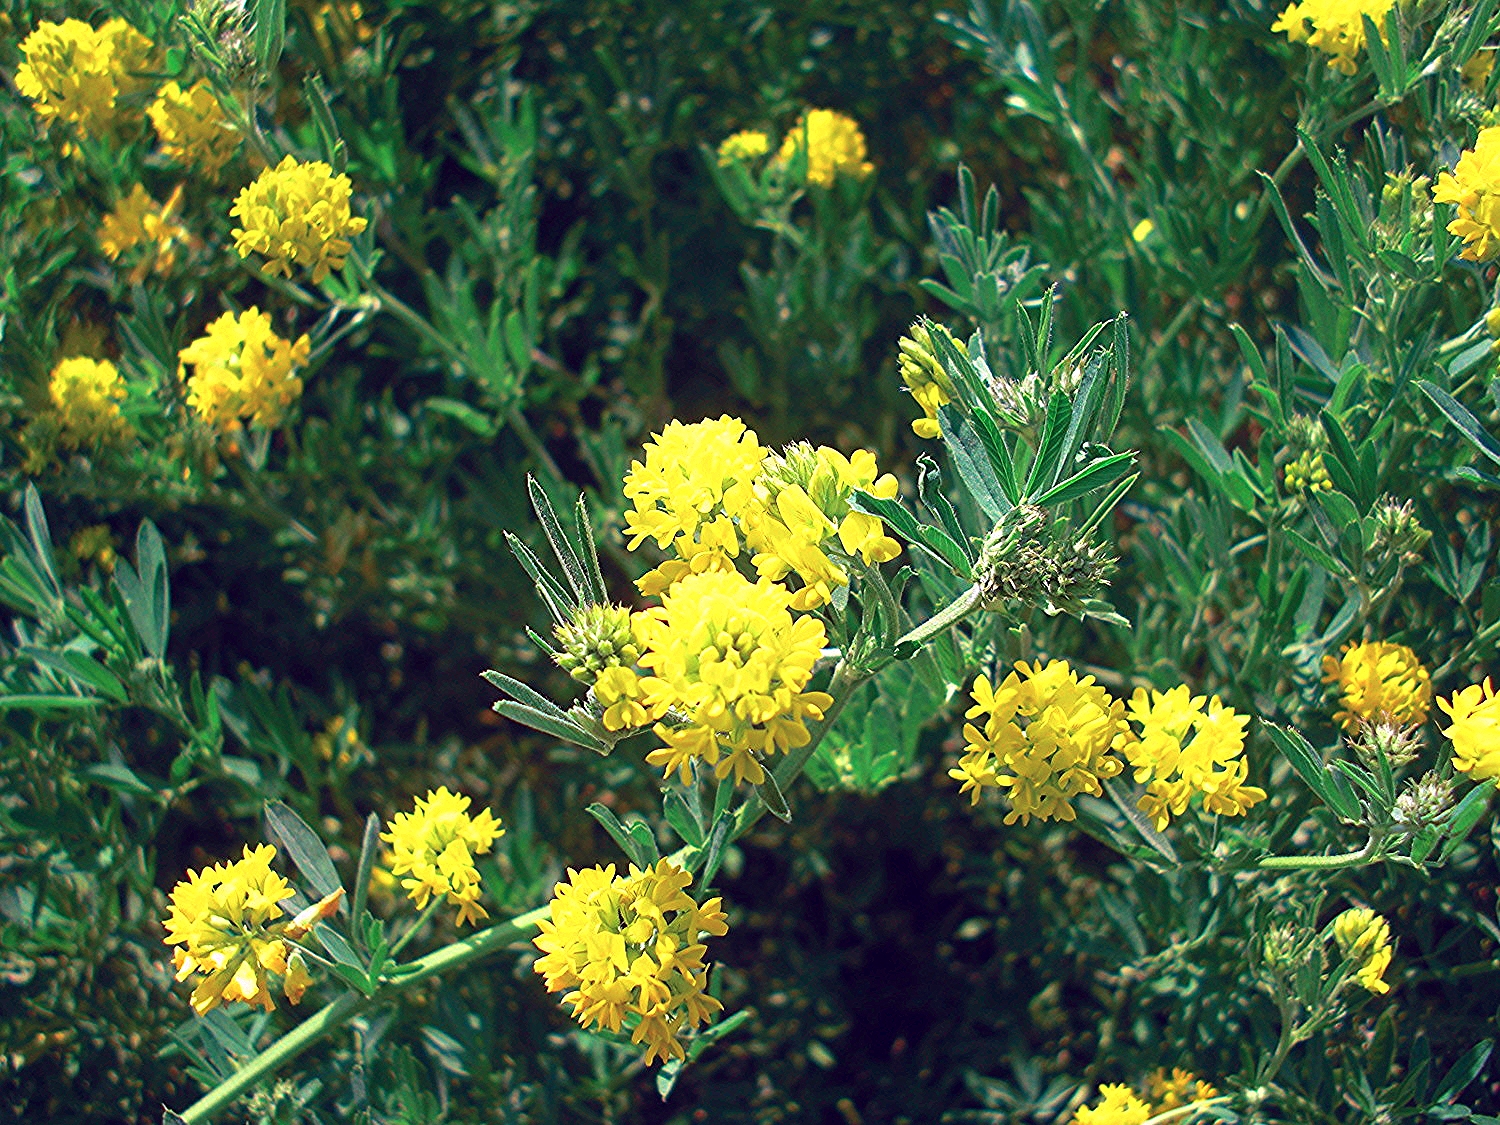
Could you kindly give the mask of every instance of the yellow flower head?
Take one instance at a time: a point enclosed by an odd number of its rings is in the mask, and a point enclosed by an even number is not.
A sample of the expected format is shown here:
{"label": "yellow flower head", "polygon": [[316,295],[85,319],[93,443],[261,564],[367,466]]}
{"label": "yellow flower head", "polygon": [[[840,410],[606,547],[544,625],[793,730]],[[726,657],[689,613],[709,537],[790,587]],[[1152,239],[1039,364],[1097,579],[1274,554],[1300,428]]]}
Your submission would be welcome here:
{"label": "yellow flower head", "polygon": [[186,91],[176,81],[170,81],[162,87],[148,112],[160,140],[163,153],[179,163],[198,167],[210,177],[215,176],[233,155],[240,142],[240,136],[228,121],[209,83],[201,79]]}
{"label": "yellow flower head", "polygon": [[1148,786],[1138,805],[1152,818],[1158,830],[1166,828],[1172,815],[1183,814],[1194,794],[1202,794],[1204,810],[1219,815],[1240,815],[1267,796],[1264,790],[1246,784],[1248,765],[1242,751],[1249,719],[1222,705],[1219,697],[1192,696],[1186,685],[1163,692],[1138,688],[1130,700],[1129,719],[1140,726],[1139,734],[1129,730],[1120,742],[1138,781]]}
{"label": "yellow flower head", "polygon": [[186,382],[188,405],[204,421],[222,431],[236,430],[244,419],[267,429],[278,425],[290,404],[302,393],[302,380],[293,373],[296,366],[306,363],[310,353],[310,339],[305,333],[293,343],[273,333],[270,317],[253,306],[240,314],[225,313],[209,325],[204,335],[180,351],[181,371]]}
{"label": "yellow flower head", "polygon": [[858,125],[852,118],[838,112],[824,109],[812,109],[805,112],[783,142],[775,159],[782,164],[788,163],[800,152],[805,151],[807,158],[806,182],[830,188],[840,174],[862,179],[868,177],[875,168],[866,158],[866,141]]}
{"label": "yellow flower head", "polygon": [[335,175],[329,164],[319,161],[301,163],[288,154],[276,167],[264,170],[251,184],[241,190],[229,214],[241,224],[231,232],[239,255],[243,258],[254,252],[265,256],[267,272],[290,277],[294,265],[310,268],[313,284],[321,283],[333,269],[341,269],[352,246],[348,239],[364,230],[367,219],[352,216],[350,204],[352,185],[348,175]]}
{"label": "yellow flower head", "polygon": [[1100,1099],[1097,1105],[1078,1108],[1073,1120],[1074,1125],[1143,1125],[1151,1117],[1151,1107],[1139,1098],[1131,1088],[1123,1084],[1104,1084],[1099,1089]]}
{"label": "yellow flower head", "polygon": [[1351,76],[1357,69],[1356,57],[1366,44],[1363,16],[1369,16],[1380,32],[1384,42],[1386,16],[1396,0],[1301,0],[1285,9],[1272,27],[1273,32],[1285,31],[1291,43],[1302,42],[1329,55],[1329,65]]}
{"label": "yellow flower head", "polygon": [[1372,993],[1381,994],[1389,992],[1390,988],[1382,979],[1392,955],[1389,927],[1385,919],[1366,908],[1351,908],[1340,914],[1333,923],[1332,933],[1341,955],[1355,968],[1355,981]]}
{"label": "yellow flower head", "polygon": [[1426,721],[1432,701],[1430,674],[1410,647],[1389,642],[1351,643],[1345,645],[1340,657],[1325,656],[1322,663],[1324,683],[1338,684],[1342,708],[1333,716],[1347,732],[1357,732],[1362,723],[1388,723],[1407,728]]}
{"label": "yellow flower head", "polygon": [[1218,1090],[1210,1084],[1199,1079],[1191,1072],[1181,1068],[1174,1068],[1169,1072],[1163,1066],[1147,1075],[1144,1085],[1144,1098],[1151,1104],[1153,1114],[1162,1112],[1218,1096]]}
{"label": "yellow flower head", "polygon": [[534,965],[550,993],[570,989],[562,998],[582,1026],[617,1032],[628,1022],[633,1025],[632,1042],[646,1045],[645,1063],[686,1057],[680,1033],[707,1023],[723,1008],[707,991],[704,935],[722,936],[728,931],[720,897],[699,905],[686,891],[692,876],[666,858],[643,870],[632,865],[627,876],[616,876],[614,865],[568,871],[568,881],[556,884],[548,918],[539,922],[540,935],[532,941],[543,954]]}
{"label": "yellow flower head", "polygon": [[855,489],[886,499],[895,497],[899,485],[893,475],[879,475],[874,453],[859,449],[848,459],[834,449],[798,443],[767,457],[756,483],[756,502],[747,509],[742,520],[748,546],[755,552],[753,562],[758,574],[777,582],[796,572],[803,584],[791,600],[792,609],[813,609],[828,602],[834,587],[848,585],[847,571],[827,553],[836,545],[845,557],[860,556],[867,565],[891,560],[901,552],[898,542],[886,535],[883,523],[876,517],[852,510],[849,501]]}
{"label": "yellow flower head", "polygon": [[138,182],[102,221],[97,236],[101,250],[112,262],[138,247],[146,247],[139,263],[129,277],[136,284],[152,269],[163,274],[170,272],[176,263],[177,247],[189,240],[188,231],[173,218],[182,200],[183,188],[179,184],[165,204],[158,204]]}
{"label": "yellow flower head", "polygon": [[624,479],[624,495],[634,506],[624,514],[628,548],[634,550],[648,537],[660,548],[673,550],[682,560],[697,561],[696,570],[715,565],[714,560],[738,555],[740,543],[733,521],[754,502],[754,484],[767,452],[741,420],[727,416],[691,424],[672,421],[644,447],[645,461],[634,461]]}
{"label": "yellow flower head", "polygon": [[1459,257],[1473,261],[1488,261],[1500,255],[1500,126],[1491,126],[1480,131],[1474,148],[1463,151],[1454,172],[1441,172],[1432,196],[1436,202],[1456,204],[1457,215],[1447,226],[1448,232],[1463,239],[1465,246]]}
{"label": "yellow flower head", "polygon": [[736,162],[754,159],[764,155],[769,151],[770,143],[767,134],[760,131],[748,130],[735,133],[722,141],[717,151],[719,165],[726,165]]}
{"label": "yellow flower head", "polygon": [[957,768],[948,772],[977,805],[984,788],[1004,789],[1012,806],[1005,823],[1027,823],[1033,815],[1043,820],[1073,821],[1077,816],[1070,802],[1080,794],[1102,795],[1101,781],[1118,775],[1124,766],[1111,752],[1112,743],[1123,728],[1124,703],[1116,700],[1089,675],[1080,680],[1066,661],[1056,660],[1043,665],[1019,662],[997,690],[983,674],[976,679],[971,694],[975,704],[965,714],[970,719],[985,716],[983,729],[970,722],[964,725],[965,748]]}
{"label": "yellow flower head", "polygon": [[119,405],[126,397],[127,390],[125,380],[113,362],[85,357],[70,357],[60,361],[50,375],[49,394],[59,425],[59,442],[66,448],[76,448],[87,445],[94,446],[122,437],[130,432],[129,424],[122,414]]}
{"label": "yellow flower head", "polygon": [[1327,472],[1321,452],[1309,450],[1302,453],[1284,468],[1284,483],[1288,492],[1293,493],[1329,491],[1334,487]]}
{"label": "yellow flower head", "polygon": [[268,973],[287,975],[285,991],[294,1004],[300,999],[305,971],[288,975],[288,944],[305,935],[315,922],[334,913],[343,890],[331,894],[285,922],[280,904],[295,893],[285,880],[269,868],[277,850],[269,844],[245,848],[241,859],[192,872],[171,891],[166,944],[181,946],[172,957],[179,982],[197,973],[203,976],[190,998],[194,1011],[201,1016],[226,1001],[242,1001],[270,1010],[274,1006],[269,992]]}
{"label": "yellow flower head", "polygon": [[[955,390],[935,350],[929,329],[919,322],[912,325],[907,336],[900,338],[898,345],[898,365],[901,378],[924,413],[923,417],[912,422],[912,429],[917,436],[930,439],[937,438],[941,432],[938,416],[938,409],[952,400]],[[942,333],[962,354],[967,355],[967,347],[963,342],[955,339],[941,325],[933,325],[935,330]]]}
{"label": "yellow flower head", "polygon": [[17,88],[33,102],[37,113],[45,120],[57,120],[75,126],[82,135],[105,139],[132,110],[121,102],[143,94],[149,87],[149,80],[138,75],[148,67],[153,44],[122,19],[114,17],[97,29],[78,19],[41,23],[20,45],[26,60],[16,71]]}
{"label": "yellow flower head", "polygon": [[472,857],[489,852],[494,841],[505,832],[487,809],[472,817],[467,811],[471,798],[440,788],[416,799],[414,813],[398,813],[380,838],[391,845],[390,867],[393,875],[402,876],[401,883],[420,910],[426,907],[432,895],[445,895],[448,904],[458,906],[457,924],[489,917],[478,901],[482,882]]}
{"label": "yellow flower head", "polygon": [[1472,685],[1454,693],[1448,700],[1438,699],[1438,705],[1452,721],[1452,725],[1442,732],[1453,742],[1453,767],[1470,775],[1475,782],[1500,776],[1500,700],[1495,694],[1487,676],[1481,685]]}
{"label": "yellow flower head", "polygon": [[653,721],[671,712],[686,719],[671,726],[658,722],[654,731],[667,745],[648,754],[647,761],[690,780],[694,761],[713,767],[716,776],[759,784],[766,778],[761,762],[772,754],[808,744],[807,718],[820,719],[833,700],[827,693],[804,690],[827,638],[821,621],[811,616],[794,617],[788,608],[793,597],[784,587],[764,579],[754,584],[732,569],[682,577],[663,593],[661,606],[635,615],[634,624],[643,651],[638,664],[647,671],[636,690],[641,706]]}

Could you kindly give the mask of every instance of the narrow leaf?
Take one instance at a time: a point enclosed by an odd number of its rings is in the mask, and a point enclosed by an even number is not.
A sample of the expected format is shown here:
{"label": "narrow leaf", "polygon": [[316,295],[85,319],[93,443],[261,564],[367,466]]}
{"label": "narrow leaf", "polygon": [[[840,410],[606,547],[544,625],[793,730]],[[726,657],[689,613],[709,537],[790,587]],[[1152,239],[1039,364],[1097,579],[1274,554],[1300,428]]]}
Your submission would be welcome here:
{"label": "narrow leaf", "polygon": [[[265,816],[268,829],[277,839],[302,874],[311,882],[319,897],[326,896],[341,888],[341,882],[329,854],[318,835],[291,808],[281,801],[271,801],[265,805]],[[341,899],[338,907],[342,913],[347,907]]]}

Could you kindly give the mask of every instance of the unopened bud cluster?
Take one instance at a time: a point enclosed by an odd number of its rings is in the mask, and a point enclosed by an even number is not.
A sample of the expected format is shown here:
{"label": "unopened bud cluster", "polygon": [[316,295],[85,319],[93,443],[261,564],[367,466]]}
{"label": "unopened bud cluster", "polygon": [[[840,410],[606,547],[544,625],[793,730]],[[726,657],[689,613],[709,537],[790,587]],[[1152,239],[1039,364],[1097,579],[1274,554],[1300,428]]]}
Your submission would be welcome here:
{"label": "unopened bud cluster", "polygon": [[1375,526],[1372,543],[1375,553],[1398,561],[1403,565],[1412,565],[1419,561],[1421,553],[1431,538],[1431,534],[1417,520],[1410,499],[1399,503],[1390,497],[1385,497],[1375,506],[1372,517]]}
{"label": "unopened bud cluster", "polygon": [[1396,824],[1412,832],[1437,823],[1445,816],[1452,802],[1453,790],[1451,782],[1441,777],[1434,771],[1428,771],[1419,779],[1410,779],[1397,797],[1391,813],[1392,819]]}
{"label": "unopened bud cluster", "polygon": [[1042,607],[1053,613],[1081,613],[1087,600],[1099,596],[1116,563],[1101,544],[1090,541],[1087,536],[1072,536],[1066,519],[1052,522],[1046,509],[1033,505],[1021,505],[1011,510],[995,527],[984,545],[979,564],[978,577],[984,609],[999,611],[1013,608],[1017,604]]}
{"label": "unopened bud cluster", "polygon": [[1416,759],[1421,748],[1421,736],[1419,727],[1386,719],[1376,721],[1360,721],[1358,736],[1354,744],[1357,753],[1366,764],[1374,765],[1382,760],[1396,768],[1409,764]]}
{"label": "unopened bud cluster", "polygon": [[609,605],[589,605],[579,609],[568,623],[555,628],[554,635],[562,650],[553,654],[555,662],[574,678],[586,684],[593,684],[600,672],[608,668],[633,666],[639,658],[640,652],[631,625],[631,612],[625,607]]}

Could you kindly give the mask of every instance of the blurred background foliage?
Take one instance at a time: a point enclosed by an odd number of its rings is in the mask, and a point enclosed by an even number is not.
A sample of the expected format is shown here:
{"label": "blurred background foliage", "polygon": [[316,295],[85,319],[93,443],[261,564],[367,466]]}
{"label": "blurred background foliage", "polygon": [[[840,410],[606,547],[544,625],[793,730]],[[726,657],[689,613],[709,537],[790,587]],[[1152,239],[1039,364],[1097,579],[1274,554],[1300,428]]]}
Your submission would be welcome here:
{"label": "blurred background foliage", "polygon": [[[41,20],[100,13],[33,0],[0,1],[0,483],[7,507],[0,592],[12,618],[0,658],[0,1113],[14,1120],[146,1121],[187,1100],[287,1015],[194,1019],[171,982],[159,926],[165,887],[259,836],[262,802],[281,798],[353,856],[363,820],[442,783],[497,811],[508,827],[484,873],[496,916],[536,906],[565,866],[619,860],[582,805],[654,817],[658,788],[637,747],[604,761],[498,719],[478,671],[491,666],[565,697],[566,676],[541,664],[523,629],[546,620],[502,536],[531,526],[526,471],[564,502],[583,489],[606,530],[605,577],[622,601],[645,564],[619,549],[620,478],[640,443],[668,420],[739,413],[768,445],[799,439],[877,451],[914,494],[920,447],[896,370],[896,341],[920,313],[984,336],[997,372],[1027,374],[1016,310],[1053,287],[1060,351],[1100,320],[1126,313],[1133,363],[1118,447],[1140,449],[1141,481],[1116,518],[1115,604],[1134,628],[1043,616],[1017,624],[1008,658],[1064,654],[1117,690],[1187,682],[1251,713],[1332,737],[1317,659],[1360,630],[1412,644],[1444,692],[1493,667],[1500,589],[1493,579],[1494,490],[1454,472],[1475,458],[1413,381],[1437,379],[1494,428],[1495,384],[1484,327],[1494,270],[1444,265],[1431,206],[1411,178],[1449,167],[1494,105],[1494,77],[1464,86],[1451,55],[1465,20],[1493,20],[1493,5],[1403,4],[1412,56],[1346,77],[1270,30],[1279,9],[1258,0],[970,0],[389,2],[292,0],[282,49],[255,86],[257,136],[222,175],[187,179],[137,137],[67,155],[13,86],[21,38]],[[1495,1030],[1496,854],[1487,817],[1436,874],[1394,865],[1272,879],[1214,861],[1305,841],[1305,794],[1230,840],[1199,831],[1180,869],[1136,863],[1066,825],[1003,826],[997,809],[968,810],[948,778],[960,709],[941,675],[917,667],[860,702],[813,762],[791,826],[766,822],[731,855],[723,880],[734,923],[717,949],[725,1001],[753,1018],[688,1069],[664,1101],[630,1055],[572,1026],[514,958],[429,987],[309,1056],[241,1111],[252,1120],[1067,1122],[1085,1087],[1182,1065],[1215,1082],[1274,1049],[1274,998],[1254,984],[1257,935],[1341,897],[1386,911],[1399,938],[1395,996],[1318,1035],[1285,1076],[1284,1120],[1378,1121],[1457,1097],[1466,1051]],[[296,416],[273,434],[214,445],[184,428],[171,400],[178,353],[218,311],[255,304],[313,336]],[[244,268],[228,246],[228,204],[257,164],[287,150],[328,160],[351,176],[366,228],[344,269],[318,293]],[[862,124],[875,174],[770,214],[733,196],[713,149],[742,128],[784,135],[807,106],[836,107]],[[59,450],[34,428],[58,357],[111,357],[129,374],[138,443],[94,453]],[[143,281],[99,254],[97,221],[137,181],[163,199],[182,181],[191,240],[174,272]],[[116,11],[169,50],[165,68],[216,73],[175,0],[130,0]],[[1434,542],[1417,560],[1376,540],[1383,495],[1410,502]],[[1302,451],[1326,451],[1341,504],[1278,491],[1280,469]],[[1500,1111],[1496,1084],[1486,1075],[1464,1094],[1473,1110]],[[1262,752],[1251,774],[1273,790],[1291,775]],[[1258,537],[1296,525],[1277,555]],[[960,198],[960,161],[979,189]]]}

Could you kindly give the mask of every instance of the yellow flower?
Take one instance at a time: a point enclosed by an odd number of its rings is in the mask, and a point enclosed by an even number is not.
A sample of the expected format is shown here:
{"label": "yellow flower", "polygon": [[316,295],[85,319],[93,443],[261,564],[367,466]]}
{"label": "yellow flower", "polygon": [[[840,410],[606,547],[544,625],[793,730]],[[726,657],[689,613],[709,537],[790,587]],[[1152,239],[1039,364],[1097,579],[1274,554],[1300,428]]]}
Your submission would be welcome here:
{"label": "yellow flower", "polygon": [[162,87],[148,112],[160,140],[163,153],[177,162],[199,167],[210,177],[215,176],[233,155],[240,142],[240,136],[227,119],[209,83],[201,79],[186,91],[176,81],[170,81]]}
{"label": "yellow flower", "polygon": [[488,809],[473,817],[467,813],[471,798],[440,788],[415,801],[414,813],[398,813],[380,838],[392,846],[390,865],[393,874],[402,877],[401,883],[420,910],[425,908],[433,895],[446,896],[447,903],[458,906],[457,924],[489,917],[478,901],[482,882],[472,857],[488,852],[496,839],[505,833]]}
{"label": "yellow flower", "polygon": [[1304,452],[1286,466],[1284,472],[1284,481],[1287,491],[1292,493],[1330,491],[1334,487],[1326,470],[1321,452],[1309,451]]}
{"label": "yellow flower", "polygon": [[1094,1107],[1080,1107],[1073,1119],[1074,1125],[1143,1125],[1151,1117],[1151,1108],[1137,1096],[1131,1088],[1123,1084],[1107,1084],[1100,1087],[1100,1102]]}
{"label": "yellow flower", "polygon": [[1136,243],[1144,243],[1156,229],[1154,221],[1149,218],[1143,218],[1132,227],[1131,236]]}
{"label": "yellow flower", "polygon": [[1362,16],[1369,16],[1385,41],[1385,17],[1396,0],[1301,0],[1285,9],[1272,27],[1273,32],[1285,31],[1291,43],[1304,42],[1330,56],[1329,65],[1351,76],[1357,69],[1356,56],[1367,44]]}
{"label": "yellow flower", "polygon": [[782,164],[788,163],[800,152],[805,151],[807,155],[806,182],[830,188],[839,174],[862,179],[869,176],[875,167],[866,160],[866,141],[858,125],[852,118],[836,111],[821,109],[812,109],[805,112],[783,142],[775,159]]}
{"label": "yellow flower", "polygon": [[770,143],[767,134],[760,131],[748,130],[735,133],[724,140],[717,150],[718,160],[720,165],[757,158],[766,154],[769,150]]}
{"label": "yellow flower", "polygon": [[270,317],[253,306],[237,316],[227,312],[209,325],[204,335],[180,351],[181,371],[186,382],[188,404],[202,420],[222,431],[236,430],[244,419],[268,429],[279,424],[287,408],[302,393],[302,380],[292,373],[295,367],[307,362],[310,352],[310,338],[304,333],[294,344],[273,333]]}
{"label": "yellow flower", "polygon": [[1410,647],[1388,642],[1350,643],[1343,648],[1340,658],[1325,656],[1322,662],[1323,682],[1339,686],[1342,708],[1333,716],[1347,732],[1357,732],[1362,723],[1387,723],[1405,727],[1418,725],[1426,720],[1432,701],[1430,674]]}
{"label": "yellow flower", "polygon": [[1484,90],[1494,69],[1497,48],[1493,46],[1486,46],[1481,48],[1461,66],[1461,81],[1466,88],[1480,93]]}
{"label": "yellow flower", "polygon": [[86,445],[95,446],[127,435],[130,431],[129,423],[122,415],[119,404],[125,399],[127,391],[125,380],[114,363],[80,356],[62,359],[55,367],[50,375],[49,394],[60,426],[59,443],[66,448],[76,448]]}
{"label": "yellow flower", "polygon": [[1457,692],[1447,700],[1439,699],[1438,706],[1452,719],[1452,725],[1442,732],[1452,741],[1454,750],[1453,764],[1455,769],[1467,773],[1476,781],[1500,777],[1500,699],[1496,698],[1490,680],[1487,676],[1481,685],[1472,685]]}
{"label": "yellow flower", "polygon": [[635,615],[635,632],[644,650],[638,663],[647,671],[639,686],[639,697],[650,718],[660,720],[670,711],[686,720],[669,726],[658,721],[654,731],[667,745],[648,754],[647,761],[690,780],[695,760],[714,768],[715,776],[760,784],[766,778],[761,762],[775,753],[808,744],[807,718],[820,719],[833,700],[827,693],[803,691],[826,640],[823,623],[813,616],[793,617],[788,608],[793,596],[783,587],[764,579],[754,584],[733,570],[689,575],[672,584],[662,595],[662,606]]}
{"label": "yellow flower", "polygon": [[856,489],[888,500],[897,494],[898,484],[893,475],[879,475],[874,453],[858,449],[850,459],[833,449],[797,443],[767,457],[756,483],[756,502],[746,509],[742,521],[748,546],[755,552],[753,563],[759,575],[777,582],[796,572],[803,584],[790,601],[791,609],[812,609],[829,602],[833,588],[849,584],[846,569],[827,552],[837,548],[845,558],[861,557],[867,565],[888,561],[900,554],[899,543],[885,534],[884,523],[874,516],[852,510],[849,500]]}
{"label": "yellow flower", "polygon": [[1267,796],[1263,789],[1245,784],[1249,766],[1243,754],[1245,731],[1250,719],[1222,705],[1219,697],[1192,696],[1186,685],[1163,692],[1138,688],[1130,700],[1129,719],[1141,727],[1139,735],[1128,729],[1120,742],[1137,780],[1148,786],[1138,805],[1161,831],[1168,826],[1171,816],[1183,814],[1194,794],[1202,794],[1204,810],[1219,815],[1241,815]]}
{"label": "yellow flower", "polygon": [[581,1025],[615,1032],[632,1023],[631,1042],[646,1044],[645,1063],[686,1057],[680,1034],[709,1022],[723,1007],[707,992],[704,935],[722,936],[728,931],[720,897],[700,905],[685,892],[692,876],[666,858],[643,870],[631,865],[628,876],[616,876],[614,865],[568,871],[568,881],[556,884],[548,918],[539,923],[541,934],[532,941],[543,954],[534,964],[550,993],[570,989],[562,998]]}
{"label": "yellow flower", "polygon": [[1382,978],[1392,956],[1389,927],[1385,919],[1366,908],[1351,908],[1340,914],[1333,922],[1332,933],[1341,954],[1355,969],[1355,981],[1372,993],[1383,994],[1391,990]]}
{"label": "yellow flower", "polygon": [[147,248],[140,261],[130,274],[131,283],[139,283],[151,269],[164,275],[175,266],[178,245],[188,242],[189,234],[173,217],[182,200],[183,188],[179,184],[165,204],[158,204],[138,182],[101,222],[97,235],[101,250],[112,262],[139,246]]}
{"label": "yellow flower", "polygon": [[1204,1101],[1218,1095],[1218,1090],[1210,1084],[1199,1079],[1192,1073],[1181,1068],[1173,1068],[1170,1073],[1163,1067],[1150,1073],[1145,1079],[1143,1097],[1151,1104],[1153,1114],[1182,1107],[1194,1102]]}
{"label": "yellow flower", "polygon": [[313,284],[321,283],[333,269],[341,269],[352,246],[348,239],[364,230],[367,220],[350,214],[351,181],[347,175],[334,175],[331,166],[321,161],[301,163],[288,154],[275,168],[267,169],[240,192],[229,214],[242,224],[231,232],[239,255],[243,258],[254,252],[265,256],[267,272],[291,277],[293,264],[309,268]]}
{"label": "yellow flower", "polygon": [[149,80],[138,75],[148,67],[152,43],[122,19],[107,20],[98,30],[78,19],[41,23],[20,45],[26,61],[16,70],[17,88],[35,103],[35,110],[45,120],[55,119],[75,126],[82,135],[105,139],[133,109],[123,104],[149,90]]}
{"label": "yellow flower", "polygon": [[1463,238],[1465,245],[1459,257],[1473,261],[1487,261],[1500,255],[1500,126],[1491,126],[1480,131],[1474,148],[1463,152],[1453,173],[1441,172],[1433,194],[1435,201],[1457,205],[1457,215],[1447,226],[1447,232]]}
{"label": "yellow flower", "polygon": [[246,845],[241,859],[192,872],[171,891],[165,944],[182,946],[172,956],[179,982],[197,973],[203,976],[190,998],[193,1009],[200,1017],[223,1002],[242,1001],[269,1010],[274,1007],[268,987],[268,973],[286,974],[285,993],[296,1004],[306,984],[305,969],[289,974],[288,943],[304,936],[316,921],[330,916],[337,908],[343,889],[334,892],[287,921],[281,921],[284,912],[280,904],[294,894],[290,885],[269,867],[277,849],[268,844],[252,849]]}
{"label": "yellow flower", "polygon": [[1012,807],[1004,821],[1027,823],[1031,817],[1069,821],[1077,818],[1070,799],[1084,793],[1102,795],[1101,781],[1118,775],[1124,765],[1110,753],[1113,742],[1123,728],[1124,707],[1089,675],[1080,680],[1066,661],[1056,660],[1043,665],[1019,662],[998,689],[993,689],[987,676],[978,676],[971,692],[975,704],[965,714],[970,720],[985,715],[983,729],[969,722],[964,725],[965,748],[957,768],[948,772],[977,805],[984,788],[1005,789]]}
{"label": "yellow flower", "polygon": [[[898,366],[901,377],[925,416],[912,422],[912,429],[917,436],[930,439],[937,438],[941,432],[938,416],[938,409],[952,400],[955,390],[935,350],[929,329],[920,323],[914,323],[898,344]],[[967,355],[966,344],[955,339],[941,325],[933,325],[934,330],[942,333],[962,354]]]}
{"label": "yellow flower", "polygon": [[[722,558],[737,556],[740,544],[733,519],[742,515],[754,501],[754,483],[767,452],[741,420],[727,416],[691,424],[672,421],[644,447],[645,461],[634,461],[624,479],[624,495],[634,506],[624,514],[628,549],[635,550],[647,537],[690,563],[686,572],[722,567]],[[667,583],[651,584],[649,574],[643,589],[653,593]]]}

